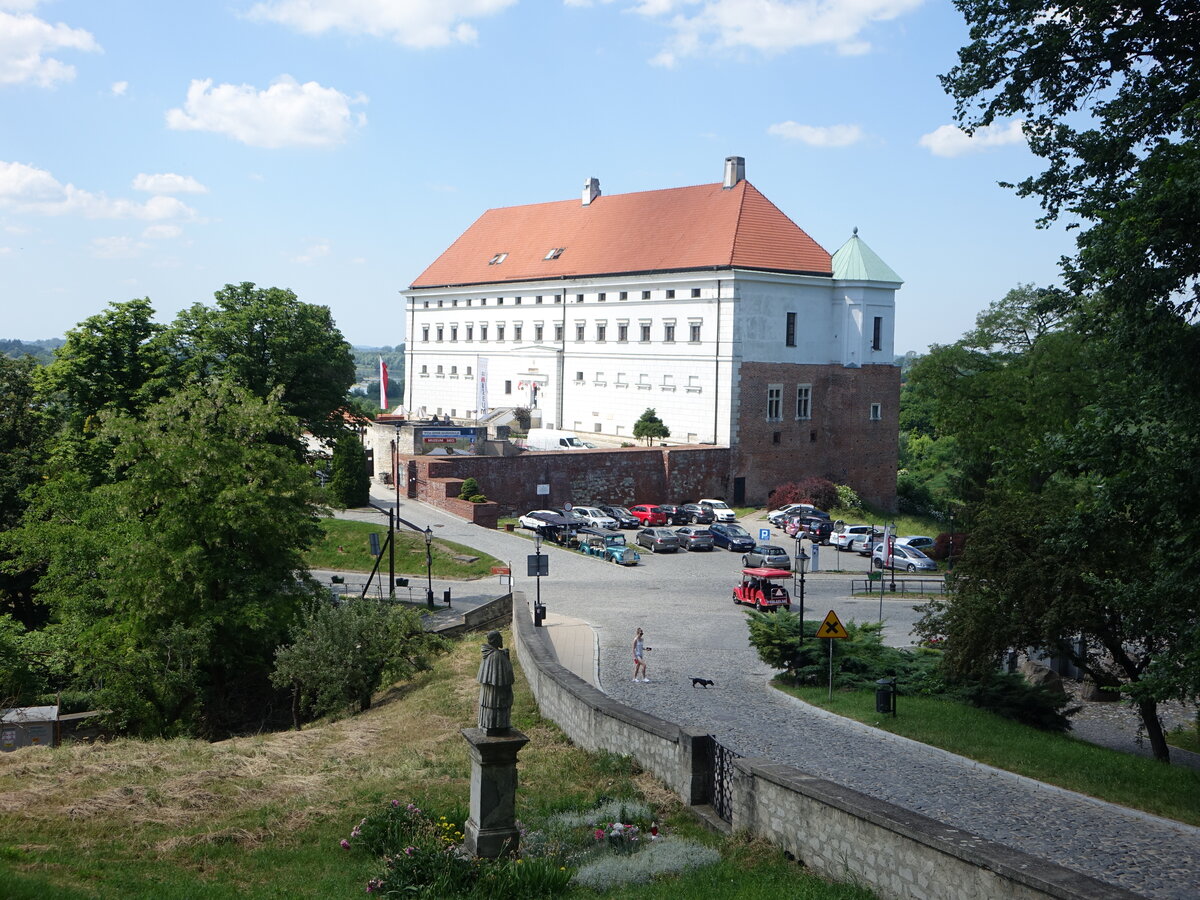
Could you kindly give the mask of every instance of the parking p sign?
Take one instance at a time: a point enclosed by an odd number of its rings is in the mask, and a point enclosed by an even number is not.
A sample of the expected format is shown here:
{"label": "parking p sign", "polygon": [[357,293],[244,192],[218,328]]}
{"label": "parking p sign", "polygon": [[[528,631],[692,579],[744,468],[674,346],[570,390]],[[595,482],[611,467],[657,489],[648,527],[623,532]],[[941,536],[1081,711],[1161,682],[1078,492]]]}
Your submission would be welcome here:
{"label": "parking p sign", "polygon": [[771,530],[768,528],[759,528],[759,541],[766,541],[770,540],[771,534]]}

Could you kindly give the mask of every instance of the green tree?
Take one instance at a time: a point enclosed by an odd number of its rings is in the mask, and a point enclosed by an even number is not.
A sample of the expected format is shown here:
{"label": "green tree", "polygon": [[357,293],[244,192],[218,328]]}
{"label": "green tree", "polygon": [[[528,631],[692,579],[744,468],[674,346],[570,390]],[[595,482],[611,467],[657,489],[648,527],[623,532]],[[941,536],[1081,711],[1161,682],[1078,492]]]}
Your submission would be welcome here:
{"label": "green tree", "polygon": [[655,409],[648,407],[633,426],[633,433],[634,437],[645,441],[648,447],[657,439],[665,438],[670,436],[670,430],[657,415]]}
{"label": "green tree", "polygon": [[354,380],[354,362],[350,347],[337,328],[327,307],[301,302],[292,291],[279,288],[260,288],[249,282],[226,286],[215,294],[215,308],[197,304],[180,313],[165,335],[176,369],[177,381],[212,378],[229,379],[263,400],[278,390],[283,410],[300,420],[302,427],[319,437],[334,439],[344,426],[341,414],[347,392]]}
{"label": "green tree", "polygon": [[366,598],[335,604],[325,599],[309,605],[302,620],[293,627],[290,643],[278,649],[272,679],[276,686],[292,690],[293,725],[297,728],[307,719],[338,713],[352,708],[362,711],[370,708],[373,694],[386,682],[400,681],[429,668],[433,655],[449,646],[442,637],[425,631],[418,612]]}
{"label": "green tree", "polygon": [[344,431],[335,442],[331,462],[332,472],[329,484],[330,491],[335,501],[344,508],[354,508],[366,506],[369,501],[370,478],[367,472],[364,448],[357,434]]}
{"label": "green tree", "polygon": [[295,433],[296,422],[282,410],[276,396],[263,401],[228,383],[208,382],[188,387],[146,409],[141,419],[121,412],[102,415],[101,437],[114,445],[111,480],[90,489],[83,474],[66,469],[39,487],[23,525],[7,538],[23,564],[44,566],[38,597],[54,614],[54,627],[73,653],[75,686],[94,689],[97,700],[113,710],[117,722],[138,733],[222,735],[267,718],[274,694],[269,679],[275,650],[319,587],[308,577],[301,554],[319,533],[315,488],[311,475],[279,438]]}

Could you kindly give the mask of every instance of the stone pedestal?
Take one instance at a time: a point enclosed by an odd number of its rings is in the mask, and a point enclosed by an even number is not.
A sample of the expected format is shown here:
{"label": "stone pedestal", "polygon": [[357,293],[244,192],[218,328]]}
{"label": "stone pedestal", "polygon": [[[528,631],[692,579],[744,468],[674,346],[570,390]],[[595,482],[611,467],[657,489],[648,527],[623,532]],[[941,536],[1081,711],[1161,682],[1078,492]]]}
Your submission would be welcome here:
{"label": "stone pedestal", "polygon": [[469,747],[472,762],[470,796],[470,814],[465,826],[465,848],[473,855],[492,858],[514,853],[518,849],[519,835],[515,822],[515,801],[517,786],[517,755],[529,740],[524,734],[514,729],[503,735],[488,735],[485,729],[471,728],[461,732]]}

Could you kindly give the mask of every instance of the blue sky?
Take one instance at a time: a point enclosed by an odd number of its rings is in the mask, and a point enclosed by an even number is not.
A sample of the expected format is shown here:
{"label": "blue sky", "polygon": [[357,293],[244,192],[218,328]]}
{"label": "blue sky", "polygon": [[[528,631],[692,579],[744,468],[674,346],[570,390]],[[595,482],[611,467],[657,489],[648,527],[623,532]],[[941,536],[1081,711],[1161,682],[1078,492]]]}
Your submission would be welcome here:
{"label": "blue sky", "polygon": [[976,313],[1019,283],[1051,284],[1073,241],[1063,229],[1036,230],[1037,204],[996,185],[1038,170],[1014,122],[969,140],[951,126],[952,106],[935,77],[951,68],[967,30],[949,3],[914,0],[263,0],[164,3],[136,0],[0,0],[0,338],[54,338],[112,301],[149,296],[161,322],[233,281],[291,288],[305,301],[329,305],[342,332],[354,344],[395,344],[404,339],[399,292],[487,208],[578,197],[585,179],[595,175],[607,194],[717,182],[727,155],[745,156],[748,179],[831,253],[858,227],[862,238],[907,281],[898,295],[897,353],[953,341],[973,325]]}

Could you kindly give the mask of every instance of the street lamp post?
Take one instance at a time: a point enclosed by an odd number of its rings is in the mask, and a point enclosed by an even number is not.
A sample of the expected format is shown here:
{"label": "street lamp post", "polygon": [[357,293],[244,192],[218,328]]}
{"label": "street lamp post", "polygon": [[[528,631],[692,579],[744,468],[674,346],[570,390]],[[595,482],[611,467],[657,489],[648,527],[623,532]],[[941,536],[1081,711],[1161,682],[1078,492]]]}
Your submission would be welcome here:
{"label": "street lamp post", "polygon": [[949,537],[948,560],[947,571],[952,570],[953,566],[954,540],[954,514],[950,511],[949,518]]}
{"label": "street lamp post", "polygon": [[811,556],[802,549],[801,541],[797,537],[797,549],[794,564],[799,576],[799,590],[798,594],[799,604],[799,611],[801,626],[801,641],[803,641],[804,633],[805,574]]}
{"label": "street lamp post", "polygon": [[427,579],[427,592],[426,599],[428,608],[433,610],[434,606],[432,583],[432,557],[431,546],[433,534],[431,526],[427,526],[423,533],[425,537],[426,547]]}

